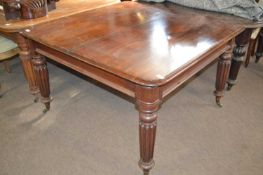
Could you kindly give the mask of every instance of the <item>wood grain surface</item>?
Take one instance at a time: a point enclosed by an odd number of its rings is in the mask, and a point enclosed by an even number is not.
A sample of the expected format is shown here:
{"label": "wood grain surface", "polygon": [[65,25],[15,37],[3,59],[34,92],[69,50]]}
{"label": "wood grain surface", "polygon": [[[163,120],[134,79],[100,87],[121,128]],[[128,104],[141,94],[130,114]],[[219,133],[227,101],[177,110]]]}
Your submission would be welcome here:
{"label": "wood grain surface", "polygon": [[[81,61],[110,72],[116,75],[138,84],[151,86],[162,85],[166,83],[177,75],[185,68],[210,53],[215,51],[244,30],[244,26],[237,24],[233,24],[231,19],[227,20],[223,20],[217,14],[209,15],[194,11],[188,12],[178,6],[176,11],[171,13],[161,9],[133,2],[124,2],[115,5],[104,7],[54,21],[25,30],[24,34],[28,37],[42,44],[72,56]],[[61,30],[53,30],[58,27]]]}

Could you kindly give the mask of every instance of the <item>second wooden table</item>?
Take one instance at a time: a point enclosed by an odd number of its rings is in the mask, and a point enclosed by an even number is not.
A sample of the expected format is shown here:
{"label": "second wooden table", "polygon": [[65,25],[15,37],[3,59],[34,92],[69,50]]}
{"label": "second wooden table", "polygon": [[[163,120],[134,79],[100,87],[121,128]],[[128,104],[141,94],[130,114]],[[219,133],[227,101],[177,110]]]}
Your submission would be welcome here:
{"label": "second wooden table", "polygon": [[[62,0],[57,3],[57,9],[50,12],[47,16],[30,20],[5,20],[5,15],[4,17],[3,11],[0,11],[0,34],[15,41],[19,46],[21,51],[20,52],[20,56],[24,73],[29,85],[30,93],[38,97],[39,89],[36,80],[34,72],[32,67],[31,58],[29,50],[29,46],[25,39],[20,33],[23,29],[48,22],[65,17],[86,11],[93,9],[120,2],[119,0],[94,0],[90,1],[76,0]],[[54,26],[53,30],[59,30],[59,27]]]}

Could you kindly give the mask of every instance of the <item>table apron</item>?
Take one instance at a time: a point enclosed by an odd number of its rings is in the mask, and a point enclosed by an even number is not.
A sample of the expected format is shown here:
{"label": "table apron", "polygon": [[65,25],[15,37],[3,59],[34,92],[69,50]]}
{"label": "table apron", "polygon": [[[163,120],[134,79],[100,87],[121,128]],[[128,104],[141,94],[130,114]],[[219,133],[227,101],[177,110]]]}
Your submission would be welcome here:
{"label": "table apron", "polygon": [[197,73],[202,70],[207,66],[219,58],[219,56],[223,54],[229,47],[229,45],[223,45],[211,53],[205,54],[204,56],[197,60],[189,64],[180,70],[170,81],[162,86],[161,87],[163,95],[163,97],[165,97],[175,90],[177,88],[188,80],[192,77]]}
{"label": "table apron", "polygon": [[[131,97],[135,98],[136,84],[130,81],[113,74],[104,70],[91,65],[77,59],[69,55],[63,53],[59,51],[51,49],[44,45],[35,42],[36,46],[36,52],[48,58],[68,67],[80,73],[98,81]],[[228,49],[229,45],[225,44],[214,51],[206,54],[183,68],[166,83],[159,86],[162,93],[162,97],[165,97],[196,74],[214,61]]]}
{"label": "table apron", "polygon": [[36,52],[48,58],[68,67],[78,72],[106,85],[123,93],[131,97],[135,98],[135,88],[136,84],[104,70],[88,64],[75,58],[61,52],[52,49],[48,49],[48,47],[41,45],[41,46],[36,48]]}
{"label": "table apron", "polygon": [[12,40],[17,43],[17,41],[16,38],[17,40],[16,35],[19,33],[15,32],[11,33],[7,32],[0,32],[0,36],[1,34],[2,36]]}

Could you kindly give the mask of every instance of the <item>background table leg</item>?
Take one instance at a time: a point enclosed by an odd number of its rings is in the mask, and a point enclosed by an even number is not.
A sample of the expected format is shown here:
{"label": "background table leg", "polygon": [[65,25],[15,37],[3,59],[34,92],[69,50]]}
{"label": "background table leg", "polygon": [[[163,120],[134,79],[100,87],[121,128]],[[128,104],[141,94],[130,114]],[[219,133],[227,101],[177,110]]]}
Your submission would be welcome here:
{"label": "background table leg", "polygon": [[45,104],[46,109],[42,112],[47,112],[50,108],[51,97],[50,96],[50,91],[49,78],[48,71],[46,63],[46,58],[38,54],[37,54],[33,56],[33,64],[35,73],[41,96],[41,102]]}
{"label": "background table leg", "polygon": [[139,115],[139,132],[140,154],[140,158],[139,165],[142,170],[143,170],[144,174],[144,175],[148,175],[150,171],[154,166],[154,162],[153,158],[155,141],[157,124],[157,112],[159,108],[161,102],[160,91],[159,93],[159,88],[144,88],[138,87],[136,90],[136,104],[138,105]]}
{"label": "background table leg", "polygon": [[256,53],[256,58],[255,62],[257,63],[259,60],[263,55],[263,30],[261,30],[260,33],[258,41],[258,45]]}
{"label": "background table leg", "polygon": [[20,34],[17,34],[17,42],[20,49],[19,56],[21,60],[24,73],[25,77],[27,80],[29,85],[30,93],[36,97],[35,99],[35,103],[37,101],[39,90],[37,83],[35,74],[33,69],[32,60],[32,55],[30,46],[29,41]]}
{"label": "background table leg", "polygon": [[216,83],[215,88],[216,86],[216,89],[214,93],[216,97],[216,102],[218,106],[222,107],[221,100],[221,99],[224,95],[225,87],[229,74],[231,62],[231,57],[233,49],[233,44],[231,44],[230,43],[229,48],[225,53],[220,56],[217,67]]}
{"label": "background table leg", "polygon": [[227,83],[228,83],[228,88],[226,89],[230,90],[232,87],[232,86],[236,84],[237,77],[242,63],[244,59],[244,57],[246,53],[246,45],[248,44],[252,31],[252,29],[247,29],[239,35],[237,37],[235,41],[236,42],[236,46],[233,51],[233,54],[231,66],[229,76]]}
{"label": "background table leg", "polygon": [[250,61],[250,59],[254,54],[255,47],[256,43],[256,39],[251,39],[249,43],[248,48],[247,54],[245,62],[245,67],[248,67],[248,65]]}
{"label": "background table leg", "polygon": [[0,98],[2,98],[2,87],[0,82]]}

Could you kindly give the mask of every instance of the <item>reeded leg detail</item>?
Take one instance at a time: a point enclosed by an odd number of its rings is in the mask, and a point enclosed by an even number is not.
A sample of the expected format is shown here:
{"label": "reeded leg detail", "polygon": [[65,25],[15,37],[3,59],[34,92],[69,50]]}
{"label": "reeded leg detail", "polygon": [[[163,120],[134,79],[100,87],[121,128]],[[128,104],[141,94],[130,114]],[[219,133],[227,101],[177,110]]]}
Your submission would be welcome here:
{"label": "reeded leg detail", "polygon": [[215,89],[214,93],[216,97],[216,102],[219,107],[222,107],[221,100],[221,99],[224,95],[225,86],[227,81],[227,79],[229,75],[230,67],[231,63],[232,47],[233,49],[232,44],[231,44],[226,52],[220,56],[217,67],[216,83],[215,88],[216,86],[216,91]]}
{"label": "reeded leg detail", "polygon": [[43,112],[45,113],[46,112],[50,109],[50,101],[51,103],[50,91],[49,78],[48,71],[46,63],[46,59],[42,56],[38,54],[37,53],[34,57],[33,55],[33,64],[35,73],[41,96],[41,102],[44,103],[46,108],[45,109]]}
{"label": "reeded leg detail", "polygon": [[230,70],[229,77],[227,83],[228,85],[227,90],[231,90],[232,87],[236,84],[236,80],[242,63],[245,55],[245,46],[237,46],[234,48],[232,61]]}
{"label": "reeded leg detail", "polygon": [[154,88],[146,87],[148,88],[137,87],[136,92],[136,103],[138,107],[139,113],[139,136],[140,150],[140,154],[139,167],[143,170],[144,174],[144,175],[148,175],[151,169],[154,167],[155,163],[153,159],[155,141],[157,124],[157,112],[160,106],[161,102],[161,95],[159,89],[160,88]]}
{"label": "reeded leg detail", "polygon": [[29,85],[30,93],[36,97],[36,98],[38,97],[39,89],[37,85],[36,77],[34,71],[31,59],[32,59],[31,53],[30,44],[27,39],[22,36],[21,34],[17,34],[17,41],[18,45],[20,48],[19,56],[21,60],[24,73],[25,77],[27,80]]}
{"label": "reeded leg detail", "polygon": [[236,83],[237,77],[242,63],[244,59],[244,57],[246,53],[246,45],[249,41],[251,34],[252,30],[251,29],[247,29],[238,36],[237,37],[235,41],[236,42],[236,46],[233,51],[231,67],[230,66],[230,71],[227,83],[228,85],[227,91],[228,90],[230,90]]}

